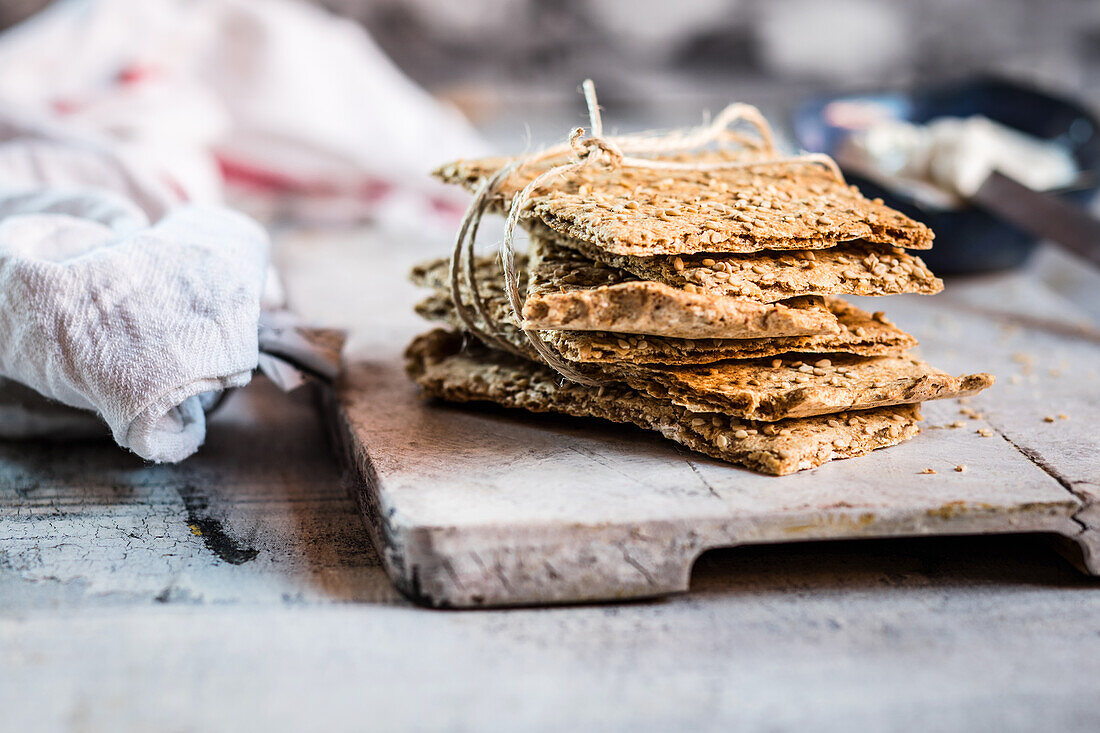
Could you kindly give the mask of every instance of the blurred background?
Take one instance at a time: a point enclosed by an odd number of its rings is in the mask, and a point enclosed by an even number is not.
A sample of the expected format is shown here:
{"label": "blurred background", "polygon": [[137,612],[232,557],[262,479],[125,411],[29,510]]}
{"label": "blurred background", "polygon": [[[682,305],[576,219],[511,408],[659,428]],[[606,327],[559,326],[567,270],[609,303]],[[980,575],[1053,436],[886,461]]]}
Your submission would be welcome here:
{"label": "blurred background", "polygon": [[551,106],[576,102],[576,84],[585,76],[596,78],[604,104],[667,106],[694,115],[700,105],[722,105],[731,98],[777,108],[810,88],[845,89],[943,82],[985,73],[1008,75],[1100,101],[1100,3],[1087,0],[829,0],[550,0],[546,1],[478,0],[327,0],[329,8],[362,21],[381,45],[409,75],[434,91],[460,103],[477,123],[495,116],[497,106]]}
{"label": "blurred background", "polygon": [[[436,94],[457,103],[481,128],[506,134],[517,117],[532,125],[532,135],[557,140],[562,134],[555,110],[574,117],[581,113],[576,90],[580,79],[591,75],[598,83],[602,102],[612,110],[629,106],[645,108],[656,123],[695,122],[701,107],[717,107],[732,99],[756,103],[774,114],[809,88],[850,89],[938,82],[993,72],[1079,95],[1100,106],[1100,3],[1089,0],[748,0],[326,0],[316,1],[334,12],[364,24],[380,47],[412,78]],[[49,4],[46,0],[4,0],[0,23],[7,27]]]}
{"label": "blurred background", "polygon": [[[466,198],[433,185],[426,174],[435,166],[455,157],[517,152],[562,141],[572,127],[587,122],[578,84],[587,77],[595,80],[609,132],[690,126],[733,101],[755,104],[769,118],[786,148],[841,153],[847,132],[876,124],[845,95],[895,92],[874,114],[924,125],[939,119],[985,117],[1066,150],[1077,168],[1055,185],[1037,186],[1081,207],[1093,204],[1100,178],[1100,1],[1078,0],[465,0],[64,0],[35,20],[7,34],[0,45],[14,80],[0,79],[0,99],[123,142],[148,141],[140,157],[158,163],[162,177],[183,178],[184,144],[205,135],[188,161],[212,150],[206,185],[186,190],[189,200],[221,199],[222,177],[232,203],[265,221],[350,221],[362,218],[417,225],[443,211],[436,238],[447,239]],[[927,263],[945,275],[1003,269],[1025,263],[1037,242],[977,207],[941,204],[856,175],[851,159],[840,163],[860,189],[933,226],[938,242]],[[44,0],[0,0],[0,26],[9,27],[52,5]],[[1027,160],[1026,151],[1004,148],[1003,159]],[[991,78],[1012,81],[993,90],[978,83]],[[969,141],[961,159],[988,144]]]}

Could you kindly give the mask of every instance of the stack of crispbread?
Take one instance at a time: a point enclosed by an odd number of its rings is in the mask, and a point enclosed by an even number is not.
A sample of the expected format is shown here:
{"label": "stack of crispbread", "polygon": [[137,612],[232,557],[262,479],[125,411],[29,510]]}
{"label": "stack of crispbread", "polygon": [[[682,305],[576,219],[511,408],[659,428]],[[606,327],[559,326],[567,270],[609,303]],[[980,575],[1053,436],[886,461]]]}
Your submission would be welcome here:
{"label": "stack of crispbread", "polygon": [[[417,338],[407,351],[409,373],[428,394],[452,401],[487,401],[534,411],[599,417],[655,430],[691,449],[766,473],[787,474],[904,441],[917,433],[920,401],[973,394],[993,383],[988,374],[953,377],[906,353],[917,341],[878,313],[870,315],[835,296],[939,292],[943,285],[911,251],[931,247],[932,231],[877,201],[870,201],[819,166],[798,165],[772,168],[707,170],[580,167],[536,191],[524,213],[530,252],[518,260],[526,276],[526,298],[520,322],[505,296],[501,266],[490,256],[476,261],[476,286],[490,322],[477,324],[509,345],[513,354],[441,329]],[[424,317],[462,328],[450,295],[447,260],[417,266],[412,279],[435,292],[417,308]],[[599,387],[568,382],[542,362],[522,329],[535,330],[562,357],[599,381]],[[474,189],[510,161],[490,159],[452,163],[436,171],[443,180]],[[520,167],[498,189],[493,205],[504,212],[516,194],[547,166]],[[716,153],[704,153],[699,161],[714,161]]]}

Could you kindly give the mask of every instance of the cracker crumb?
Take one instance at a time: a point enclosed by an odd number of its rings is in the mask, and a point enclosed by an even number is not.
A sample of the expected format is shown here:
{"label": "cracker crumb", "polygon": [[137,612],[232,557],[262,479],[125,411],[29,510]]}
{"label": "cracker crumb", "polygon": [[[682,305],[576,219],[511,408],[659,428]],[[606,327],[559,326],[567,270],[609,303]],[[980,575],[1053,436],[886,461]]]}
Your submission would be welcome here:
{"label": "cracker crumb", "polygon": [[951,428],[960,428],[965,427],[965,422],[963,421],[955,421],[948,426]]}
{"label": "cracker crumb", "polygon": [[1055,417],[1048,415],[1043,418],[1043,422],[1051,423],[1055,422]]}
{"label": "cracker crumb", "polygon": [[968,467],[964,464],[960,464],[956,466],[954,470],[961,473],[966,471]]}
{"label": "cracker crumb", "polygon": [[995,434],[991,429],[987,428],[981,428],[976,431],[980,436],[985,437],[991,437]]}
{"label": "cracker crumb", "polygon": [[1057,417],[1061,420],[1068,420],[1069,416],[1065,413],[1058,413]]}
{"label": "cracker crumb", "polygon": [[931,468],[926,468],[920,472],[920,474],[925,475],[936,474],[936,473],[935,469]]}

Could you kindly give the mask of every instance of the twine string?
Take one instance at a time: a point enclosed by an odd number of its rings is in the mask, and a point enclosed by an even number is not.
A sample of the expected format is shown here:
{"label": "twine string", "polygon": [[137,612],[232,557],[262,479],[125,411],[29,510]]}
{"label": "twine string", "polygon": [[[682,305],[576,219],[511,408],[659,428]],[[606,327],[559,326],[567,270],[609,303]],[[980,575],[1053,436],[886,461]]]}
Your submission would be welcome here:
{"label": "twine string", "polygon": [[[522,351],[502,337],[499,323],[488,311],[477,285],[474,245],[481,218],[505,181],[520,169],[570,154],[571,160],[551,167],[531,180],[510,202],[504,236],[498,245],[506,295],[517,323],[522,327],[523,303],[515,261],[515,232],[536,191],[552,179],[590,167],[611,170],[623,167],[698,172],[804,165],[822,165],[843,183],[843,175],[834,160],[827,155],[810,153],[792,156],[766,157],[755,160],[733,160],[708,163],[661,160],[633,155],[666,155],[705,147],[716,142],[736,142],[760,151],[767,156],[777,156],[771,127],[758,109],[750,105],[736,103],[728,106],[708,124],[686,130],[604,137],[602,118],[593,82],[587,79],[582,86],[588,111],[591,134],[586,138],[584,128],[573,128],[567,142],[521,158],[498,170],[479,187],[461,222],[452,253],[449,272],[452,297],[457,315],[467,330],[484,341],[515,354],[524,355]],[[573,367],[545,342],[537,330],[523,329],[525,336],[544,362],[570,381],[597,387],[605,382]],[[728,129],[737,122],[748,122],[760,137],[756,140]],[[463,298],[463,282],[473,304],[472,308]]]}
{"label": "twine string", "polygon": [[[495,321],[488,313],[477,284],[476,265],[472,245],[475,241],[481,218],[491,199],[490,193],[518,166],[514,163],[503,168],[487,180],[479,187],[473,203],[463,216],[452,252],[449,267],[450,294],[457,314],[467,331],[485,342],[514,353],[519,351],[495,333],[491,333],[480,325],[484,324],[489,329],[496,331]],[[476,314],[472,310],[461,292],[464,280],[472,301],[475,305]]]}

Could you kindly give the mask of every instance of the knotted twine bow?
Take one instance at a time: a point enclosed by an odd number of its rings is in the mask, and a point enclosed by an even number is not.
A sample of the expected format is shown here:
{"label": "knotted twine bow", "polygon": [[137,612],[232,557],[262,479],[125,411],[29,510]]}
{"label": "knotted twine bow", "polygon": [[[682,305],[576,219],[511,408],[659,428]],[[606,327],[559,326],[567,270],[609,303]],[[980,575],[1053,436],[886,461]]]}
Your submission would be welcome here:
{"label": "knotted twine bow", "polygon": [[[488,312],[477,285],[474,246],[481,218],[504,181],[521,168],[572,153],[573,160],[553,167],[534,178],[513,198],[508,213],[505,232],[498,249],[504,276],[505,291],[517,322],[522,323],[523,304],[515,264],[514,237],[516,228],[535,191],[551,179],[590,167],[610,170],[625,167],[696,172],[798,165],[823,165],[840,181],[845,181],[837,164],[828,155],[812,153],[744,161],[731,160],[708,163],[681,162],[634,156],[671,154],[700,148],[715,142],[738,142],[745,146],[760,149],[767,155],[776,155],[771,127],[757,108],[746,104],[729,104],[709,125],[657,134],[603,136],[602,120],[593,82],[587,79],[582,85],[591,125],[591,135],[585,139],[583,128],[573,128],[567,143],[519,158],[490,176],[478,189],[461,222],[452,253],[449,270],[451,295],[458,316],[468,331],[482,340],[520,356],[526,355],[502,337],[496,319]],[[568,380],[597,387],[601,382],[571,366],[543,340],[536,330],[522,330],[543,361]],[[759,141],[727,129],[737,121],[749,122],[759,135]],[[474,307],[463,301],[462,287],[464,281]],[[487,331],[479,325],[478,318],[491,330]]]}

